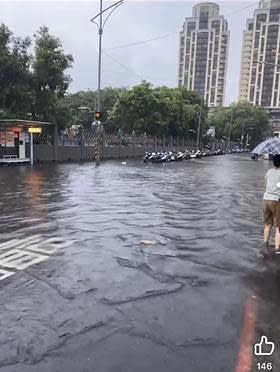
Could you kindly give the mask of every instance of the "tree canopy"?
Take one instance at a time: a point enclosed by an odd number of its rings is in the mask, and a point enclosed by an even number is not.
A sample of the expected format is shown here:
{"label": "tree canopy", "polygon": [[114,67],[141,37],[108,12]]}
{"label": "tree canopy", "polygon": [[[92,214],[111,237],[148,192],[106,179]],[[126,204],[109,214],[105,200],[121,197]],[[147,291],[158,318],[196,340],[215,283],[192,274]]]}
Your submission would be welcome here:
{"label": "tree canopy", "polygon": [[[115,128],[130,133],[134,130],[137,134],[146,132],[149,135],[162,135],[187,136],[190,130],[196,130],[201,109],[200,104],[200,98],[194,93],[181,88],[153,87],[150,83],[145,82],[121,93],[117,101],[110,112],[108,118]],[[204,123],[206,115],[206,109],[203,105],[202,110],[202,124]]]}
{"label": "tree canopy", "polygon": [[0,104],[0,108],[4,114],[7,112],[15,115],[19,114],[23,114],[26,110],[30,109],[30,93],[31,73],[30,69],[31,61],[31,56],[28,52],[31,42],[29,38],[22,39],[20,38],[15,38],[10,30],[3,24],[0,27]]}
{"label": "tree canopy", "polygon": [[34,36],[35,51],[33,56],[29,51],[33,41],[29,38],[22,39],[14,37],[13,33],[3,24],[0,27],[0,108],[2,117],[19,117],[26,119],[32,116],[44,120],[56,122],[59,115],[59,106],[58,101],[63,97],[69,86],[71,79],[65,72],[72,65],[73,59],[71,55],[64,53],[60,40],[50,34],[47,27],[42,27]]}
{"label": "tree canopy", "polygon": [[250,141],[253,145],[259,143],[265,135],[268,129],[268,113],[262,108],[254,106],[246,102],[238,102],[226,107],[216,108],[213,112],[209,114],[207,122],[209,126],[215,126],[217,139],[228,139],[230,133],[231,140],[236,141],[241,141],[242,132],[245,137],[248,134]]}

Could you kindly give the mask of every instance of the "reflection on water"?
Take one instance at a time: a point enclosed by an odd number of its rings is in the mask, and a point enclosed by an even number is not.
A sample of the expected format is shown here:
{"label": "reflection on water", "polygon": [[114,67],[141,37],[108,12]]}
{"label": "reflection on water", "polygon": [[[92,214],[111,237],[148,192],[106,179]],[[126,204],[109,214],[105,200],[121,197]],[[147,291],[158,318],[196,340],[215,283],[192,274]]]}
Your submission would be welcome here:
{"label": "reflection on water", "polygon": [[[270,164],[264,161],[254,162],[247,156],[228,156],[178,163],[156,165],[130,161],[124,166],[117,162],[108,162],[97,168],[92,164],[70,164],[48,165],[31,169],[27,167],[0,169],[1,242],[12,238],[23,239],[36,235],[76,243],[63,248],[61,253],[7,281],[13,294],[13,305],[3,291],[2,300],[11,310],[2,314],[3,322],[10,322],[24,310],[33,324],[20,323],[20,339],[11,341],[9,351],[0,352],[0,362],[13,357],[19,341],[29,340],[33,353],[20,349],[17,357],[34,364],[46,352],[65,338],[88,327],[104,326],[132,337],[141,337],[177,351],[181,355],[172,362],[173,370],[187,359],[188,345],[213,346],[211,357],[222,367],[220,347],[228,354],[228,365],[234,366],[244,301],[248,289],[253,284],[244,278],[249,273],[264,272],[257,259],[257,253],[262,242],[261,205],[265,172]],[[206,371],[209,355],[205,358],[196,357],[196,371]],[[0,338],[0,343],[12,338],[11,331],[5,331]],[[29,293],[32,303],[23,296],[17,295],[19,288]],[[155,241],[156,245],[140,245],[142,239]],[[276,279],[279,291],[279,273]],[[31,329],[38,331],[35,336]]]}
{"label": "reflection on water", "polygon": [[39,170],[35,172],[29,172],[24,175],[23,180],[23,185],[25,192],[27,206],[29,210],[31,217],[36,218],[40,217],[44,217],[43,215],[45,211],[41,198],[43,184],[45,180],[45,175]]}

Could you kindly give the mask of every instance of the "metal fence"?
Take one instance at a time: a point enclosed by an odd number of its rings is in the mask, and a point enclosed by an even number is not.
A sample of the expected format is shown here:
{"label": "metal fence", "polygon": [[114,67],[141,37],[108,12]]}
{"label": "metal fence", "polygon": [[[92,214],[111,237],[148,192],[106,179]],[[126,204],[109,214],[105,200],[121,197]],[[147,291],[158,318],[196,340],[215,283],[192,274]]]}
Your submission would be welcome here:
{"label": "metal fence", "polygon": [[[196,140],[189,138],[167,136],[159,137],[146,135],[124,134],[119,133],[111,134],[106,133],[103,137],[103,146],[121,146],[140,147],[151,148],[155,150],[166,149],[181,149],[183,150],[196,148]],[[97,143],[98,135],[91,131],[86,131],[82,133],[70,134],[62,134],[57,136],[57,145],[64,146],[93,146]],[[213,150],[222,149],[220,150],[225,150],[229,147],[230,148],[236,147],[238,144],[234,142],[229,143],[223,140],[212,140],[206,145],[200,144],[200,147],[207,147]],[[54,137],[44,134],[34,135],[34,144],[45,144],[54,145]]]}

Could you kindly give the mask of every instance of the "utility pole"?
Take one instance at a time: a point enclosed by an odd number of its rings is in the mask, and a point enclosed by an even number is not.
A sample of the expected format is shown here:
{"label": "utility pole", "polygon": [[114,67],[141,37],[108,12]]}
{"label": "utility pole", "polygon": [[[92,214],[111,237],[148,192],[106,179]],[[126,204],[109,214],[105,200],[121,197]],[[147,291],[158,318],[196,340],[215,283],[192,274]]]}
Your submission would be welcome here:
{"label": "utility pole", "polygon": [[230,147],[231,134],[232,128],[233,116],[233,112],[231,109],[231,113],[230,124],[228,138],[228,144],[227,148],[228,146],[228,152]]}
{"label": "utility pole", "polygon": [[246,139],[246,150],[248,148],[249,142],[249,135],[247,132]]}
{"label": "utility pole", "polygon": [[241,150],[243,146],[244,132],[244,119],[242,123],[242,127],[241,142]]}
{"label": "utility pole", "polygon": [[197,134],[197,150],[199,149],[200,139],[201,124],[202,114],[203,99],[201,98],[200,112],[199,117],[198,123]]}
{"label": "utility pole", "polygon": [[[97,111],[101,113],[101,76],[102,54],[102,38],[104,27],[108,19],[117,7],[123,4],[123,0],[120,0],[115,3],[104,9],[103,8],[103,0],[99,0],[100,2],[100,8],[99,12],[96,16],[91,19],[91,22],[95,23],[98,27],[99,41],[98,64],[98,78],[97,101]],[[104,129],[102,123],[100,122],[97,129],[97,151],[96,166],[100,165],[100,157],[101,147],[103,144]],[[109,10],[110,11],[107,16],[103,23],[103,14]],[[98,24],[95,19],[99,18]]]}
{"label": "utility pole", "polygon": [[99,46],[98,65],[98,84],[97,103],[97,111],[101,111],[101,96],[100,98],[101,90],[101,67],[102,59],[101,61],[102,55],[102,39],[103,29],[102,20],[103,4],[103,0],[100,0],[100,6],[99,23],[99,27],[98,31],[99,35]]}

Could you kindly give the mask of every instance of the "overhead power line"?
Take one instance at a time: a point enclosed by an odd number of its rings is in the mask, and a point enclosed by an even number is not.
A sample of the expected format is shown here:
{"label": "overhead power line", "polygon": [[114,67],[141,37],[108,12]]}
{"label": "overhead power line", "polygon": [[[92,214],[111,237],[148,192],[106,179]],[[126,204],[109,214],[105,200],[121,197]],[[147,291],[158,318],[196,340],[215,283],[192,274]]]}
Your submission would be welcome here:
{"label": "overhead power line", "polygon": [[[152,77],[140,74],[134,71],[129,67],[118,60],[107,52],[109,50],[120,49],[128,47],[135,46],[148,43],[151,42],[168,38],[175,35],[179,35],[181,33],[179,32],[175,32],[167,34],[166,34],[156,37],[136,42],[103,49],[102,53],[103,53],[112,60],[131,74],[142,80],[148,79],[152,81],[156,81],[157,80],[175,83],[177,83],[177,80],[163,78],[157,77]],[[235,14],[259,4],[259,1],[253,3],[231,12],[224,15],[224,17],[228,17]],[[112,73],[116,73],[117,74],[119,72],[115,72],[111,71]]]}
{"label": "overhead power line", "polygon": [[[179,32],[174,32],[172,33],[161,35],[160,36],[149,39],[138,41],[133,43],[125,44],[113,47],[107,48],[104,49],[106,50],[110,50],[126,48],[128,47],[135,46],[148,43],[151,42],[168,38],[172,36],[178,35],[181,33]],[[232,15],[236,14],[254,6],[259,4],[259,1],[258,1],[251,4],[234,11],[231,12],[224,15],[224,17],[228,17]]]}
{"label": "overhead power line", "polygon": [[129,72],[137,77],[142,80],[148,79],[154,81],[158,80],[160,81],[164,80],[168,82],[178,83],[177,82],[177,80],[162,78],[164,77],[153,77],[137,73],[129,67],[121,62],[111,55],[106,51],[103,50],[103,53],[112,60],[119,65]]}
{"label": "overhead power line", "polygon": [[115,47],[105,48],[105,50],[109,50],[118,49],[124,48],[132,46],[144,44],[150,42],[159,40],[167,38],[172,36],[180,34],[178,33],[180,32],[176,32],[172,33],[163,35],[153,38],[136,42],[133,43],[116,46]]}
{"label": "overhead power line", "polygon": [[240,10],[233,11],[229,13],[224,15],[224,17],[228,17],[235,14],[247,9],[259,4],[259,1],[255,2],[251,4],[239,9]]}

